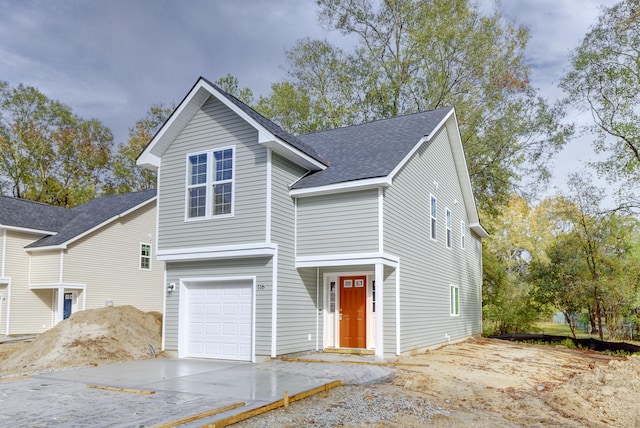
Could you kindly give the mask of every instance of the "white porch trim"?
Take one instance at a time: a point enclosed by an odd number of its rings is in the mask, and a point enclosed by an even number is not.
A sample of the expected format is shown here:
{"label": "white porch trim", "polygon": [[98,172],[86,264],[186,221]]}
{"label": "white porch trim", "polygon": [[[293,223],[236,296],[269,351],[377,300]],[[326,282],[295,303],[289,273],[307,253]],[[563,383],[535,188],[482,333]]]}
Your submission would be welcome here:
{"label": "white porch trim", "polygon": [[271,257],[275,255],[277,250],[277,244],[269,243],[257,243],[237,245],[205,247],[199,247],[172,249],[156,250],[156,260],[173,262],[182,261],[214,260],[232,258],[255,257]]}
{"label": "white porch trim", "polygon": [[300,256],[296,257],[295,268],[316,267],[346,266],[365,265],[375,265],[379,264],[396,268],[400,261],[399,257],[386,253],[356,253],[352,254],[337,254],[309,256]]}

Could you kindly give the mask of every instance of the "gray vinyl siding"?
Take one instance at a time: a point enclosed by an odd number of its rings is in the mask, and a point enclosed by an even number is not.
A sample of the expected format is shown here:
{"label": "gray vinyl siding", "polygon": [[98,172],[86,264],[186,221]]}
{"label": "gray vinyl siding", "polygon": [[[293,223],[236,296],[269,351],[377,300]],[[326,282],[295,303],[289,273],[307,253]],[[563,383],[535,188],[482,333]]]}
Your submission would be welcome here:
{"label": "gray vinyl siding", "polygon": [[[460,224],[463,219],[468,226],[463,198],[448,140],[447,132],[444,128],[433,140],[424,144],[396,176],[392,186],[385,191],[384,206],[384,251],[400,257],[400,322],[401,352],[434,345],[450,340],[454,340],[481,333],[481,257],[480,240],[468,230],[466,250],[460,249]],[[437,241],[430,239],[430,193],[437,197]],[[460,316],[450,317],[449,299],[450,285],[459,286]],[[446,238],[445,211],[446,207],[452,211],[452,247],[447,249]]]}
{"label": "gray vinyl siding", "polygon": [[384,324],[383,329],[383,345],[384,349],[383,350],[385,355],[394,355],[396,352],[396,344],[397,340],[396,335],[396,318],[396,270],[385,265],[383,274],[384,278],[383,313]]}
{"label": "gray vinyl siding", "polygon": [[278,272],[277,337],[276,351],[278,355],[307,351],[315,349],[316,341],[316,323],[318,319],[318,314],[316,310],[318,294],[322,298],[317,281],[316,269],[295,269],[294,237],[295,231],[295,208],[293,199],[289,195],[289,185],[305,174],[305,170],[276,154],[272,155],[272,215],[271,219],[272,229],[272,241],[278,245]]}
{"label": "gray vinyl siding", "polygon": [[176,283],[176,289],[172,292],[166,292],[165,329],[165,349],[169,351],[178,351],[179,308],[180,292],[179,281],[191,278],[242,277],[255,276],[257,285],[255,306],[256,310],[255,329],[256,356],[269,356],[271,352],[271,330],[272,282],[272,263],[271,258],[257,258],[253,259],[231,259],[227,260],[175,263],[166,263],[166,269],[167,283]]}
{"label": "gray vinyl siding", "polygon": [[[211,97],[185,127],[178,137],[162,155],[159,176],[160,189],[159,196],[159,223],[158,246],[160,250],[167,249],[232,245],[248,243],[265,242],[266,232],[266,150],[258,144],[256,130],[216,99]],[[210,219],[185,221],[186,181],[186,164],[187,154],[198,153],[235,145],[234,198],[234,215],[230,217],[214,217]]]}
{"label": "gray vinyl siding", "polygon": [[378,194],[376,189],[367,191],[349,192],[327,195],[298,198],[297,219],[297,256],[303,256],[337,254],[370,253],[378,251]]}

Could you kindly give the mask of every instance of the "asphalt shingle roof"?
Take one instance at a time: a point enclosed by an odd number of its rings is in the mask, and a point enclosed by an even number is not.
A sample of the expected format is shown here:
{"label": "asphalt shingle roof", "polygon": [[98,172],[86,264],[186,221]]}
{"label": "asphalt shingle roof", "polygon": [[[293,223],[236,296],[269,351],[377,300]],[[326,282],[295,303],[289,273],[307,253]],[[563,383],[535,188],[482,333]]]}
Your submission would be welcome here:
{"label": "asphalt shingle roof", "polygon": [[306,154],[317,161],[323,164],[327,162],[316,152],[314,148],[303,141],[301,139],[286,131],[245,104],[232,95],[226,92],[216,85],[205,78],[201,77],[206,82],[213,87],[245,113],[266,129],[267,131]]}
{"label": "asphalt shingle roof", "polygon": [[423,137],[430,134],[452,109],[452,107],[376,121],[364,124],[340,128],[303,135],[298,138],[316,150],[330,164],[327,169],[313,173],[295,183],[292,188],[296,189],[320,186],[371,178],[386,177],[392,172]]}
{"label": "asphalt shingle roof", "polygon": [[133,208],[156,196],[156,189],[145,191],[108,196],[95,199],[72,209],[68,209],[14,198],[0,196],[0,225],[53,232],[58,232],[53,235],[48,235],[29,245],[25,248],[31,248],[60,245]]}

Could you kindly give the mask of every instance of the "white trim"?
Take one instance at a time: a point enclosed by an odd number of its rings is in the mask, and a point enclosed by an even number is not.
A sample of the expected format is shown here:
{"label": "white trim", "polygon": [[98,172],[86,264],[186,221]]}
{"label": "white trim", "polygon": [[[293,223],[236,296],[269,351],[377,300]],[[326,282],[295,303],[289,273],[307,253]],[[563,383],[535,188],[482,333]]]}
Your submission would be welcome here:
{"label": "white trim", "polygon": [[293,252],[294,254],[294,258],[297,258],[298,235],[298,199],[299,198],[295,197],[293,198],[294,202],[294,248]]}
{"label": "white trim", "polygon": [[378,252],[383,254],[384,250],[384,190],[381,186],[378,189]]}
{"label": "white trim", "polygon": [[30,290],[43,289],[55,289],[62,288],[67,289],[82,290],[86,290],[86,284],[78,283],[65,283],[59,282],[61,283],[50,283],[30,284],[29,287]]}
{"label": "white trim", "polygon": [[445,205],[445,247],[449,249],[453,249],[453,244],[452,221],[452,211]]}
{"label": "white trim", "polygon": [[167,293],[168,295],[167,286],[168,286],[167,279],[167,267],[164,263],[163,276],[163,282],[162,286],[163,298],[163,304],[162,329],[161,346],[161,350],[164,351],[166,350],[166,325],[167,303]]}
{"label": "white trim", "polygon": [[[153,170],[160,167],[160,157],[151,153],[158,144],[169,144],[175,139],[177,135],[191,118],[184,116],[202,107],[210,96],[214,97],[250,125],[258,131],[258,140],[259,144],[266,146],[303,167],[310,170],[324,170],[328,166],[313,158],[291,145],[284,142],[266,129],[229,99],[223,95],[204,79],[201,76],[180,104],[139,156],[136,162],[141,166]],[[189,107],[194,107],[188,112]],[[175,132],[170,132],[175,128]]]}
{"label": "white trim", "polygon": [[485,238],[490,236],[489,234],[478,221],[474,223],[470,223],[469,225],[469,229],[470,229],[476,233],[480,238]]}
{"label": "white trim", "polygon": [[257,280],[256,276],[224,276],[218,277],[207,277],[179,278],[179,305],[178,328],[178,358],[185,358],[187,350],[186,340],[188,311],[187,304],[187,291],[190,284],[199,285],[205,283],[227,283],[232,282],[244,284],[250,283],[252,290],[251,339],[251,350],[250,361],[254,363],[256,362],[255,344],[256,340],[256,284]]}
{"label": "white trim", "polygon": [[[437,242],[437,218],[438,214],[437,205],[438,205],[437,200],[438,199],[434,194],[430,193],[429,200],[429,228],[430,234],[429,236],[431,240]],[[435,217],[433,216],[434,206],[435,204]]]}
{"label": "white trim", "polygon": [[467,249],[466,248],[466,235],[467,237],[466,230],[466,224],[464,220],[461,220],[460,233],[461,233],[460,244],[460,248],[463,250]]}
{"label": "white trim", "polygon": [[[460,289],[458,285],[453,284],[449,284],[449,295],[450,313],[450,317],[459,317],[460,315]],[[454,304],[454,302],[452,298],[453,296],[452,294],[453,290],[456,290],[455,296],[456,298],[455,303],[456,305],[457,313],[454,312],[453,302]]]}
{"label": "white trim", "polygon": [[401,351],[401,328],[400,293],[400,264],[399,262],[395,272],[395,285],[396,289],[395,298],[395,306],[396,314],[395,312],[396,332],[396,355],[400,355]]}
{"label": "white trim", "polygon": [[51,235],[55,235],[59,232],[51,231],[34,229],[23,227],[13,226],[0,224],[0,228],[4,230],[16,231],[17,232],[33,234]]}
{"label": "white trim", "polygon": [[[236,173],[236,145],[225,146],[201,151],[186,153],[185,158],[185,203],[184,222],[191,222],[224,218],[233,217],[235,211]],[[225,182],[222,184],[231,183],[231,212],[223,214],[214,214],[214,203],[215,197],[213,188],[218,181]],[[227,151],[225,150],[232,150],[232,178],[229,180],[215,180],[215,153]],[[189,181],[191,171],[190,156],[206,155],[206,162],[207,167],[205,183],[194,185],[190,184]],[[189,217],[189,201],[190,203],[189,189],[199,187],[204,187],[205,191],[205,212],[204,216]]]}
{"label": "white trim", "polygon": [[374,269],[374,279],[376,282],[376,333],[375,354],[377,360],[384,360],[384,308],[385,310],[384,301],[384,266],[380,263],[376,263]]}
{"label": "white trim", "polygon": [[379,264],[389,266],[395,268],[399,262],[399,258],[390,254],[384,253],[355,253],[353,254],[338,254],[296,257],[295,266],[297,268],[313,267],[348,266],[371,264]]}
{"label": "white trim", "polygon": [[10,321],[11,309],[12,289],[11,278],[8,278],[7,287],[7,298],[6,307],[5,324],[6,322],[5,329],[5,335],[9,335],[10,333]]}
{"label": "white trim", "polygon": [[390,179],[387,177],[380,177],[376,178],[364,179],[338,183],[328,185],[315,187],[295,189],[290,190],[289,195],[293,197],[301,197],[316,196],[330,194],[334,194],[346,192],[367,190],[376,189],[380,187],[388,187],[392,184]]}
{"label": "white trim", "polygon": [[158,261],[173,261],[212,260],[229,258],[248,257],[269,257],[274,255],[277,250],[277,244],[269,243],[254,243],[252,244],[247,244],[223,246],[205,247],[198,247],[174,249],[156,250],[156,257]]}
{"label": "white trim", "polygon": [[64,250],[60,250],[59,272],[59,283],[63,283],[64,279],[63,275],[64,271]]}
{"label": "white trim", "polygon": [[133,207],[128,210],[114,216],[90,229],[60,244],[56,245],[37,247],[29,248],[25,248],[25,251],[31,252],[45,251],[59,249],[67,249],[68,245],[98,230],[112,222],[124,217],[150,203],[155,201],[157,199],[157,195]]}
{"label": "white trim", "polygon": [[267,148],[267,157],[266,172],[267,176],[266,181],[266,231],[265,242],[271,242],[271,235],[272,219],[271,215],[272,205],[272,150],[269,148]]}
{"label": "white trim", "polygon": [[271,347],[271,358],[275,358],[277,355],[277,316],[278,294],[278,283],[277,279],[278,277],[277,273],[278,265],[278,256],[277,249],[273,256],[272,261],[272,307],[271,322],[272,326]]}
{"label": "white trim", "polygon": [[11,277],[8,277],[0,276],[0,284],[9,284],[11,280]]}
{"label": "white trim", "polygon": [[6,271],[6,260],[7,238],[7,230],[3,228],[2,233],[2,250],[1,248],[2,254],[0,270],[0,278],[1,278],[5,277]]}
{"label": "white trim", "polygon": [[316,328],[316,341],[315,350],[319,352],[319,337],[320,321],[321,311],[319,310],[320,302],[320,269],[318,266],[316,269]]}
{"label": "white trim", "polygon": [[[152,270],[152,256],[153,252],[152,248],[152,244],[148,242],[141,242],[139,243],[138,260],[138,270],[148,272]],[[149,267],[147,268],[143,268],[142,265],[142,261],[143,257],[142,252],[142,246],[145,245],[149,247],[149,257],[148,255],[149,263]]]}

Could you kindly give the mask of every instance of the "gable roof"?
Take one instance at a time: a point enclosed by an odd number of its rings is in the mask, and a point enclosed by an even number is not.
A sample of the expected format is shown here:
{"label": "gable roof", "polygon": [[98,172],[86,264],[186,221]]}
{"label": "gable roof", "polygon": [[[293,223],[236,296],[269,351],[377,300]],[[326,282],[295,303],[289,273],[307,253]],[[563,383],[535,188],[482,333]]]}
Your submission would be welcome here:
{"label": "gable roof", "polygon": [[76,216],[71,210],[42,203],[11,197],[0,195],[0,228],[4,228],[29,232],[48,234],[55,233],[74,217]]}
{"label": "gable roof", "polygon": [[149,169],[157,169],[160,165],[160,158],[162,154],[209,98],[213,96],[232,110],[258,131],[258,142],[270,148],[311,171],[326,169],[325,160],[310,146],[295,136],[289,133],[251,108],[203,77],[200,77],[189,92],[137,158],[137,164]]}
{"label": "gable roof", "polygon": [[294,184],[291,189],[298,189],[322,186],[365,179],[386,177],[390,175],[423,138],[427,137],[439,127],[445,118],[453,112],[452,107],[376,121],[363,124],[308,134],[299,137],[311,146],[326,159],[330,161],[330,168],[310,174]]}
{"label": "gable roof", "polygon": [[62,208],[15,198],[5,197],[0,197],[0,226],[45,234],[45,236],[26,246],[26,249],[41,249],[64,248],[69,244],[108,223],[154,200],[156,196],[156,189],[144,191],[108,196],[95,199],[71,209]]}

